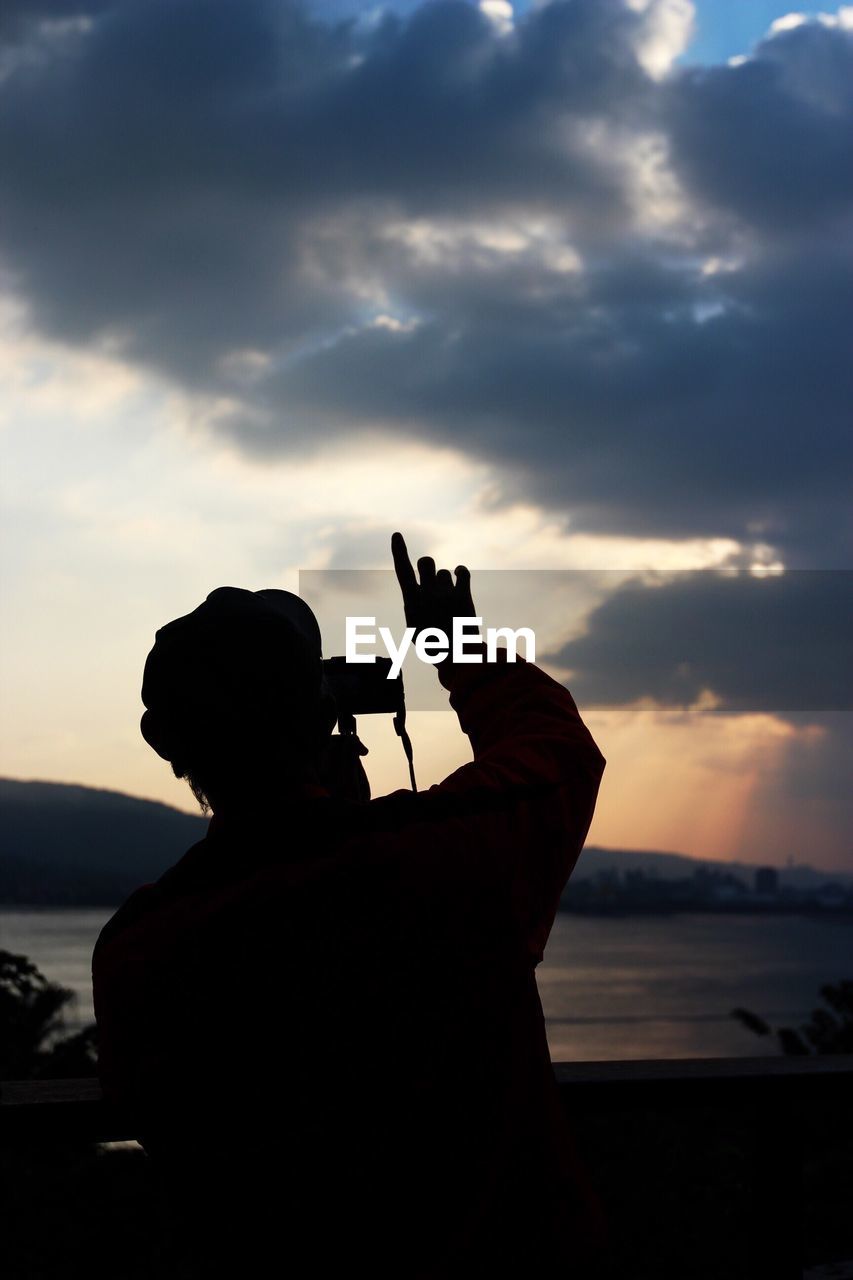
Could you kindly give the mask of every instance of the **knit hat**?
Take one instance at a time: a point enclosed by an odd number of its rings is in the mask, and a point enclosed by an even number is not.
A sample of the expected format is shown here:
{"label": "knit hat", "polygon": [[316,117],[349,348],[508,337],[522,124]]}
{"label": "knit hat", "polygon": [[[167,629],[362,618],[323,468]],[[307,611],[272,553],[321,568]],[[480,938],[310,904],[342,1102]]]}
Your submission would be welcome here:
{"label": "knit hat", "polygon": [[322,683],[321,635],[317,621],[309,606],[297,596],[284,590],[266,589],[255,592],[232,587],[216,588],[196,610],[159,628],[145,664],[141,697],[146,709],[140,725],[144,738],[161,757],[172,762],[199,747],[221,741],[234,741],[243,729],[254,730],[281,720],[283,715],[303,722],[316,711]]}

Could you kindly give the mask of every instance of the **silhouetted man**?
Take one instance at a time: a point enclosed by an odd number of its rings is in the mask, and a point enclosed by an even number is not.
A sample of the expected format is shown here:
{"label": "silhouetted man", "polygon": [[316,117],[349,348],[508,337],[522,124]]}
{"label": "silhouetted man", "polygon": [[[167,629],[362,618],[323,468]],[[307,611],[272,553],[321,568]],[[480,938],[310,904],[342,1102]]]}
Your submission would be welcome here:
{"label": "silhouetted man", "polygon": [[[320,634],[309,607],[290,594],[221,588],[192,613],[159,630],[144,672],[142,734],[214,813],[206,837],[156,883],[137,890],[102,931],[92,963],[105,1096],[136,1108],[143,1143],[166,1177],[171,1203],[201,1274],[339,1276],[357,1269],[382,1277],[528,1276],[546,1265],[580,1276],[595,1233],[595,1208],[575,1159],[553,1075],[535,977],[563,887],[583,846],[605,763],[566,689],[529,663],[440,664],[437,672],[473,748],[474,759],[425,792],[400,791],[366,803],[335,795],[323,781],[335,713],[322,684]],[[452,632],[452,618],[475,615],[466,568],[437,572],[429,557],[419,561],[419,582],[399,534],[391,542],[408,625]]]}

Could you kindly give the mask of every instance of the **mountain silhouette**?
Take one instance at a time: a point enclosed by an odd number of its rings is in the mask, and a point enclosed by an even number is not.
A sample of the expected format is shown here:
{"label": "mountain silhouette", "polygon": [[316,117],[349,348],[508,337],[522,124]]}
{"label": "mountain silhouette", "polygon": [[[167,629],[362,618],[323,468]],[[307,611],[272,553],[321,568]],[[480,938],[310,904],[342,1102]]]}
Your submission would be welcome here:
{"label": "mountain silhouette", "polygon": [[49,782],[0,779],[0,902],[7,904],[82,905],[118,904],[138,885],[154,880],[205,834],[207,821],[156,802],[116,792]]}
{"label": "mountain silhouette", "polygon": [[[0,779],[0,904],[61,906],[118,905],[136,886],[155,880],[206,833],[207,820],[156,802],[116,792],[53,782]],[[720,863],[671,852],[607,849],[588,845],[581,854],[570,885],[603,871],[623,873],[640,869],[664,880],[688,877],[700,866],[722,868]],[[848,884],[853,878],[847,873],[822,871],[803,864],[782,871],[785,884],[802,889],[813,889],[830,879]],[[752,884],[755,864],[726,862],[723,868]]]}

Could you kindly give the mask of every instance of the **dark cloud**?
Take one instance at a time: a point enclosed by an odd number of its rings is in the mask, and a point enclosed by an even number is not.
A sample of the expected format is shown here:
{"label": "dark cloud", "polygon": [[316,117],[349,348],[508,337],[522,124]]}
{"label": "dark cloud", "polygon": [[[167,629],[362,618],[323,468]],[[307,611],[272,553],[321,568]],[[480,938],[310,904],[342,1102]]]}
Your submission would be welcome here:
{"label": "dark cloud", "polygon": [[[552,38],[534,29],[528,55],[504,56],[488,20],[465,3],[429,3],[406,22],[390,17],[365,33],[349,23],[331,27],[314,21],[290,2],[210,0],[127,0],[103,15],[85,36],[74,36],[52,62],[22,67],[3,85],[0,154],[3,175],[2,238],[9,266],[43,326],[77,342],[117,335],[130,354],[162,365],[179,376],[215,380],[217,359],[233,348],[286,345],[353,318],[361,309],[347,282],[306,262],[305,244],[317,222],[353,205],[383,203],[398,215],[473,214],[508,204],[576,207],[579,218],[612,220],[622,201],[618,167],[571,131],[571,104],[561,102],[572,68],[562,66],[579,40],[589,62],[583,80],[605,99],[620,70],[603,16],[592,17],[585,4],[542,19]],[[566,112],[568,136],[557,139],[550,130]]]}
{"label": "dark cloud", "polygon": [[582,709],[626,707],[646,699],[657,705],[666,718],[676,716],[689,736],[686,750],[703,751],[702,717],[687,711],[710,692],[719,704],[705,715],[769,714],[786,723],[790,734],[775,738],[767,756],[750,764],[735,752],[732,765],[752,776],[744,832],[760,847],[781,840],[780,852],[813,861],[849,865],[849,835],[853,818],[850,760],[853,747],[853,686],[850,657],[853,647],[853,571],[804,570],[760,578],[746,573],[687,572],[626,582],[589,614],[584,633],[544,659],[570,674],[567,682]]}
{"label": "dark cloud", "polygon": [[853,679],[849,657],[853,650],[853,571],[804,570],[760,577],[747,572],[686,572],[655,581],[633,580],[620,587],[590,614],[584,635],[568,642],[548,659],[571,674],[572,688],[583,705],[625,705],[648,698],[665,707],[691,707],[707,692],[715,696],[720,713],[769,712],[801,723],[812,713],[853,710]]}
{"label": "dark cloud", "polygon": [[[333,347],[317,351],[269,382],[270,409],[343,432],[348,423],[381,424],[463,446],[504,466],[508,491],[565,510],[576,528],[649,534],[743,536],[783,546],[789,562],[845,564],[852,546],[850,510],[852,363],[848,357],[853,261],[832,250],[805,262],[799,259],[742,269],[734,280],[711,286],[685,271],[617,259],[544,300],[531,295],[538,276],[531,271],[513,285],[504,278],[456,288],[450,307],[407,334],[380,328],[344,335]],[[265,429],[246,424],[241,433],[248,446],[264,449],[276,444]],[[696,310],[716,303],[723,310],[701,321]]]}
{"label": "dark cloud", "polygon": [[666,6],[637,13],[618,0],[570,0],[527,13],[506,38],[471,4],[435,0],[406,17],[322,22],[288,0],[122,0],[17,65],[0,85],[0,253],[41,329],[75,343],[108,340],[123,353],[236,407],[219,425],[256,452],[292,449],[367,427],[452,444],[499,467],[506,496],[533,498],[565,514],[574,529],[680,536],[725,535],[774,543],[790,564],[849,564],[853,545],[849,501],[853,239],[842,223],[853,196],[851,166],[853,32],[814,21],[765,41],[745,64],[650,78],[637,59]]}
{"label": "dark cloud", "polygon": [[853,196],[853,30],[845,31],[813,21],[779,33],[760,44],[752,58],[734,66],[688,69],[672,82],[666,115],[676,166],[697,193],[765,231],[781,233],[794,229],[832,230],[832,223],[848,214]]}

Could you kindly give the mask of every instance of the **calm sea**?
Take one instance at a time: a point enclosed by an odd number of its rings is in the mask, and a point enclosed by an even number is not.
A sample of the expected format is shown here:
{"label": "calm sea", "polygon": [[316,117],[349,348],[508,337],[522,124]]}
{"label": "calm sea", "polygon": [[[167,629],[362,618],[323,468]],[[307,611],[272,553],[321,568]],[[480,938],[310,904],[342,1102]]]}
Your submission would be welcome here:
{"label": "calm sea", "polygon": [[[729,1012],[736,1004],[752,1009],[777,1025],[797,1025],[817,1003],[821,984],[853,977],[853,923],[800,917],[696,915],[610,919],[562,915],[557,918],[544,960],[537,971],[553,1060],[566,1060],[749,1055],[775,1052],[775,1044],[755,1037],[730,1019]],[[90,958],[97,933],[112,911],[97,908],[0,911],[0,949],[28,955],[47,977],[75,990],[78,1000],[69,1027],[91,1020]]]}

